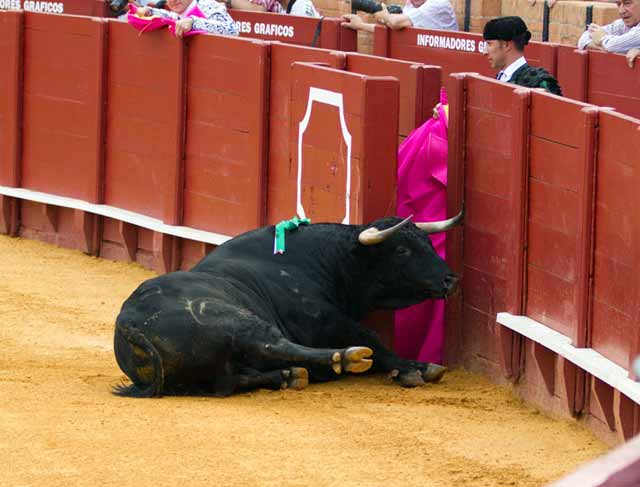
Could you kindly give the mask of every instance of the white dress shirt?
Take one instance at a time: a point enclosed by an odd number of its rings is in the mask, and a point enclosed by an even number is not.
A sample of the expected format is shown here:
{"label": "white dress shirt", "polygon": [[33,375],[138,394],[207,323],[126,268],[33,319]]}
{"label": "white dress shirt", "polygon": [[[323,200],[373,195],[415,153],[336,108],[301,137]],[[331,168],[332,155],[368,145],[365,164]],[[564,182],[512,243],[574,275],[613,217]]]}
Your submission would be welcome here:
{"label": "white dress shirt", "polygon": [[407,0],[403,8],[403,14],[407,15],[411,21],[414,28],[419,28],[458,31],[458,25],[454,10],[449,0],[426,0],[423,4],[418,7],[413,6],[410,0]]}
{"label": "white dress shirt", "polygon": [[512,63],[503,70],[498,73],[497,80],[502,81],[508,82],[512,77],[515,72],[521,67],[526,64],[526,59],[522,56]]}

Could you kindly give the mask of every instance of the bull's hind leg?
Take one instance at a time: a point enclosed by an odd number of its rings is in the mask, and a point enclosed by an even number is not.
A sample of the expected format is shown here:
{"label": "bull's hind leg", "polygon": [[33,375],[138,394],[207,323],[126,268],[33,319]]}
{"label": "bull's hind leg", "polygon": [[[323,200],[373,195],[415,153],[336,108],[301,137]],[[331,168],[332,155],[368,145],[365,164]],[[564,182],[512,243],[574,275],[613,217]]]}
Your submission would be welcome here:
{"label": "bull's hind leg", "polygon": [[373,363],[369,357],[373,354],[372,350],[366,347],[351,347],[342,349],[320,348],[312,348],[296,344],[284,338],[264,343],[253,343],[249,346],[248,355],[264,367],[270,365],[280,367],[303,367],[312,371],[312,377],[321,380],[331,378],[330,375],[336,376],[346,372],[359,373],[367,371]]}
{"label": "bull's hind leg", "polygon": [[235,393],[248,391],[262,388],[271,390],[290,389],[300,390],[306,387],[309,382],[309,375],[307,369],[300,367],[293,367],[286,369],[263,372],[250,368],[242,368],[236,374],[223,376],[217,378],[213,387],[214,394],[218,396],[227,396]]}

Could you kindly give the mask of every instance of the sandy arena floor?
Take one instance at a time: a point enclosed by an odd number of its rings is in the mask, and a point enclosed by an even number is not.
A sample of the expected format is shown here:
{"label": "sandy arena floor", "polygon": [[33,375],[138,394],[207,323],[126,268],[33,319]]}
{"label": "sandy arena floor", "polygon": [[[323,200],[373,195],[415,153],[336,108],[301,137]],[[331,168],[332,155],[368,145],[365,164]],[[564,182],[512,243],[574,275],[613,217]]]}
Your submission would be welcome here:
{"label": "sandy arena floor", "polygon": [[441,384],[411,390],[403,389],[380,377],[349,377],[336,383],[313,385],[303,391],[262,391],[225,399],[190,397],[139,400],[114,397],[109,388],[123,377],[115,362],[111,345],[114,319],[124,298],[143,280],[155,275],[135,265],[105,261],[42,243],[0,236],[0,456],[2,460],[1,487],[44,486],[156,486],[443,486],[541,486],[606,451],[607,447],[575,423],[551,420],[523,404],[506,389],[492,385],[479,376],[460,371],[448,374]]}

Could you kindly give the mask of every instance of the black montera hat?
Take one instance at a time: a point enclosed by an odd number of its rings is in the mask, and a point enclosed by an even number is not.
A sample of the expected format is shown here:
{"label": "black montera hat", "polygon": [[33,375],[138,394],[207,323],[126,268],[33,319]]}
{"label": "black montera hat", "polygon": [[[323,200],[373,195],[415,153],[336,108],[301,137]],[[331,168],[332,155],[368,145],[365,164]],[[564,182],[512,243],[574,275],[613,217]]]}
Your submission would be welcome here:
{"label": "black montera hat", "polygon": [[485,40],[502,40],[506,41],[519,40],[523,40],[523,45],[527,44],[531,37],[531,33],[529,32],[525,23],[519,16],[507,16],[505,17],[501,17],[490,20],[485,26],[483,36]]}

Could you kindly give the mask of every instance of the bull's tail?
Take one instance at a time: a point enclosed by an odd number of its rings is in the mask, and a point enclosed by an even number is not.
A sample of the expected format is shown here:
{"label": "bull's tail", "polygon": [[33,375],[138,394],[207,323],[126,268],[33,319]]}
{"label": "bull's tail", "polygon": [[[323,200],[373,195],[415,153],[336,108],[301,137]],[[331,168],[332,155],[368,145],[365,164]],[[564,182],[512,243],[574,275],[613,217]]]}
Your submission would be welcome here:
{"label": "bull's tail", "polygon": [[119,384],[113,387],[112,393],[119,396],[144,398],[151,397],[159,397],[163,396],[164,372],[161,356],[156,348],[140,330],[126,323],[117,323],[114,341],[114,350],[118,364],[122,370],[132,381],[131,385]]}

